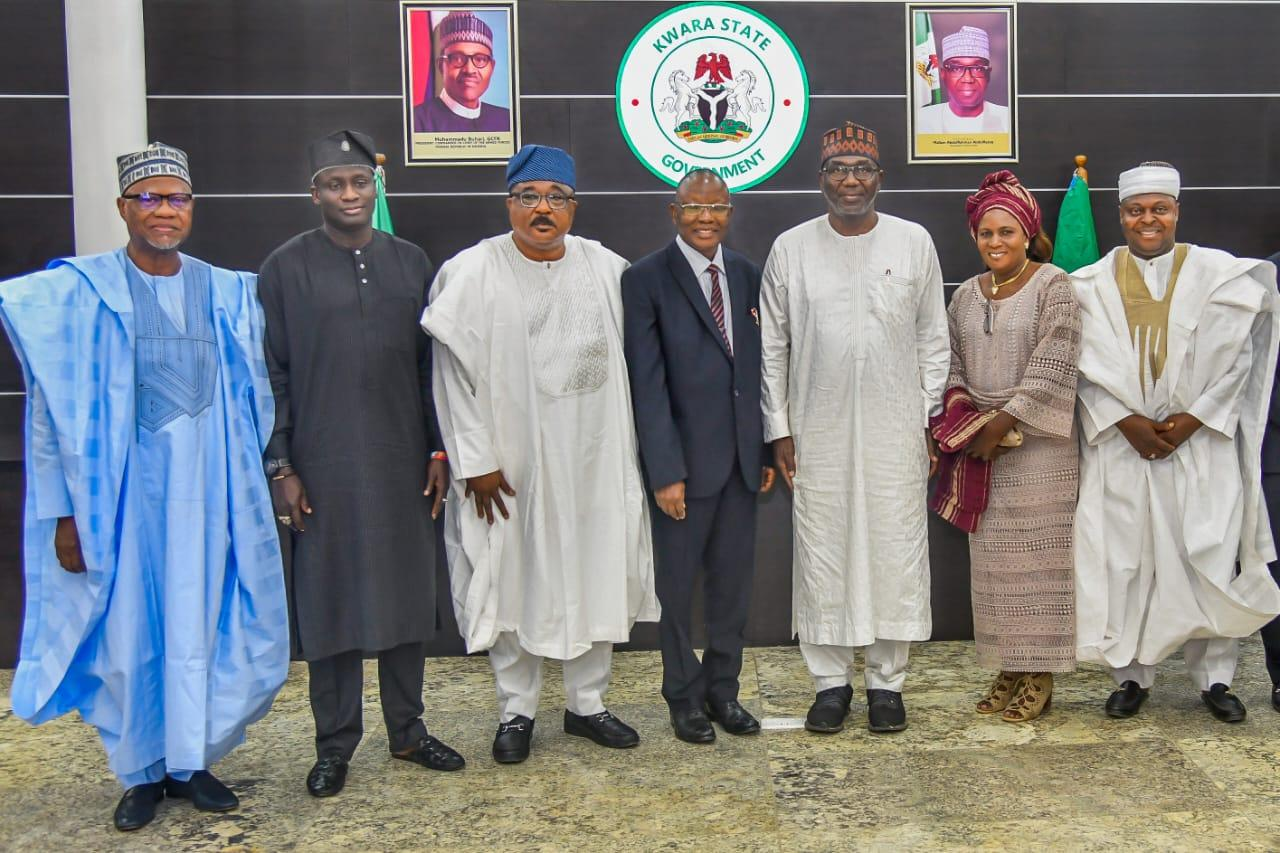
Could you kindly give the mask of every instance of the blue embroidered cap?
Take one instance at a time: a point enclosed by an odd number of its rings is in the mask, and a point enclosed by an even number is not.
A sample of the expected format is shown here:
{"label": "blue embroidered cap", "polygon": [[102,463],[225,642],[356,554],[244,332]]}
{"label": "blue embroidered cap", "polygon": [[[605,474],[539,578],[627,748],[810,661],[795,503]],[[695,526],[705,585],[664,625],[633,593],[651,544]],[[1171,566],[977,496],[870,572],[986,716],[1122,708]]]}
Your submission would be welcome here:
{"label": "blue embroidered cap", "polygon": [[507,177],[508,189],[519,183],[530,181],[553,181],[574,190],[576,182],[576,174],[574,161],[571,155],[559,148],[535,144],[529,144],[522,147],[510,160],[507,167]]}

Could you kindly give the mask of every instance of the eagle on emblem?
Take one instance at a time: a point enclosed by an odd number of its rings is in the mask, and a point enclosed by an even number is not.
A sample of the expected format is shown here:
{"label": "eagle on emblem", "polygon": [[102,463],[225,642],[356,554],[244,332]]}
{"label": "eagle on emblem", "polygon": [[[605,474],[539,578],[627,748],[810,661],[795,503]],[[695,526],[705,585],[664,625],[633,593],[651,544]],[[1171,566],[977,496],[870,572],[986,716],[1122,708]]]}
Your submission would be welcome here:
{"label": "eagle on emblem", "polygon": [[758,82],[757,75],[748,69],[741,69],[735,79],[728,55],[710,52],[698,55],[692,81],[684,69],[675,69],[668,75],[667,84],[672,94],[663,100],[660,112],[678,114],[678,123],[673,132],[686,141],[725,142],[740,142],[752,134],[747,114],[767,112],[764,100],[754,93]]}
{"label": "eagle on emblem", "polygon": [[710,52],[699,56],[696,64],[694,76],[695,83],[705,75],[710,75],[706,83],[721,84],[728,80],[732,80],[732,73],[727,55]]}

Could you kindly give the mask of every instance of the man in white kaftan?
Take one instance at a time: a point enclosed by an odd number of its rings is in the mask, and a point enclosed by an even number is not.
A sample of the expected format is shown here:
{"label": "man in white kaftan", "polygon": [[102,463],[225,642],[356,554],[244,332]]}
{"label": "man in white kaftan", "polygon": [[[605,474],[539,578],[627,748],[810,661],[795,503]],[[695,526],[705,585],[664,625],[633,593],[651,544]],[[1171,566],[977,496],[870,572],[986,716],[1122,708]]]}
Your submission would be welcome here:
{"label": "man in white kaftan", "polygon": [[1182,646],[1188,672],[1216,718],[1231,722],[1245,718],[1245,707],[1230,691],[1240,638],[1254,632],[1280,611],[1280,593],[1266,566],[1275,554],[1261,490],[1260,448],[1276,361],[1278,330],[1275,269],[1269,264],[1175,241],[1179,174],[1165,163],[1147,163],[1120,175],[1120,217],[1127,244],[1073,275],[1083,320],[1078,392],[1082,442],[1075,547],[1079,660],[1108,665],[1119,687],[1106,702],[1108,715],[1127,718],[1138,711],[1154,681],[1155,665]]}
{"label": "man in white kaftan", "polygon": [[929,639],[931,628],[926,486],[934,453],[926,433],[928,414],[940,408],[950,360],[941,271],[932,240],[920,225],[874,211],[874,201],[881,179],[875,133],[849,122],[824,134],[821,184],[830,212],[783,233],[775,242],[765,267],[761,293],[764,432],[794,499],[793,624],[818,694],[805,723],[812,732],[840,731],[852,697],[849,672],[857,646],[865,648],[869,727],[874,731],[899,731],[907,725],[901,699],[910,642]]}
{"label": "man in white kaftan", "polygon": [[492,753],[498,762],[513,763],[526,759],[539,697],[543,657],[563,660],[567,701],[564,730],[614,748],[638,744],[638,735],[604,708],[613,643],[626,641],[635,621],[658,621],[649,520],[640,471],[622,339],[620,278],[627,261],[595,242],[567,235],[575,209],[573,160],[559,149],[526,145],[508,165],[510,233],[485,240],[445,263],[438,275],[421,325],[435,339],[434,394],[453,481],[446,521],[446,543],[456,615],[470,653],[488,649],[497,685],[500,722]]}

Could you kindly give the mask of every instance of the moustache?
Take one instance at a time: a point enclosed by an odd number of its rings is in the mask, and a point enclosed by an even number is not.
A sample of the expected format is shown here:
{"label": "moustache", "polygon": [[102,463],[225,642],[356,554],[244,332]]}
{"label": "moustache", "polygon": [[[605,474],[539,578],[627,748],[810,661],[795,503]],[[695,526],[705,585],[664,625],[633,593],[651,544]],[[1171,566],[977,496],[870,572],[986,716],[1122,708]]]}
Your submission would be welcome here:
{"label": "moustache", "polygon": [[546,225],[553,228],[556,227],[555,222],[550,217],[543,215],[538,215],[531,221],[530,226],[535,227],[539,225]]}

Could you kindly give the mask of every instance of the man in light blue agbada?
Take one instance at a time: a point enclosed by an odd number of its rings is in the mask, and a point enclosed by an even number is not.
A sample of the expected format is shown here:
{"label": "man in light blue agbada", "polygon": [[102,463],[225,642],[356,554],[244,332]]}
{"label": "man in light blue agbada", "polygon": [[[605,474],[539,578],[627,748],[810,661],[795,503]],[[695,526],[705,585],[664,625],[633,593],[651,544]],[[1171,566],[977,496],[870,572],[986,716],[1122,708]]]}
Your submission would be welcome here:
{"label": "man in light blue agbada", "polygon": [[201,811],[236,809],[238,798],[207,769],[241,743],[247,726],[265,714],[288,672],[288,624],[280,552],[261,456],[274,423],[274,406],[262,352],[263,324],[254,275],[217,268],[177,251],[190,232],[194,202],[185,152],[158,142],[118,160],[121,196],[116,204],[129,232],[128,246],[110,253],[56,260],[46,270],[0,284],[0,316],[22,364],[27,388],[24,522],[25,622],[11,700],[16,714],[37,724],[74,710],[99,731],[112,770],[126,789],[114,815],[116,829],[131,831],[149,823],[164,796],[190,800]]}

